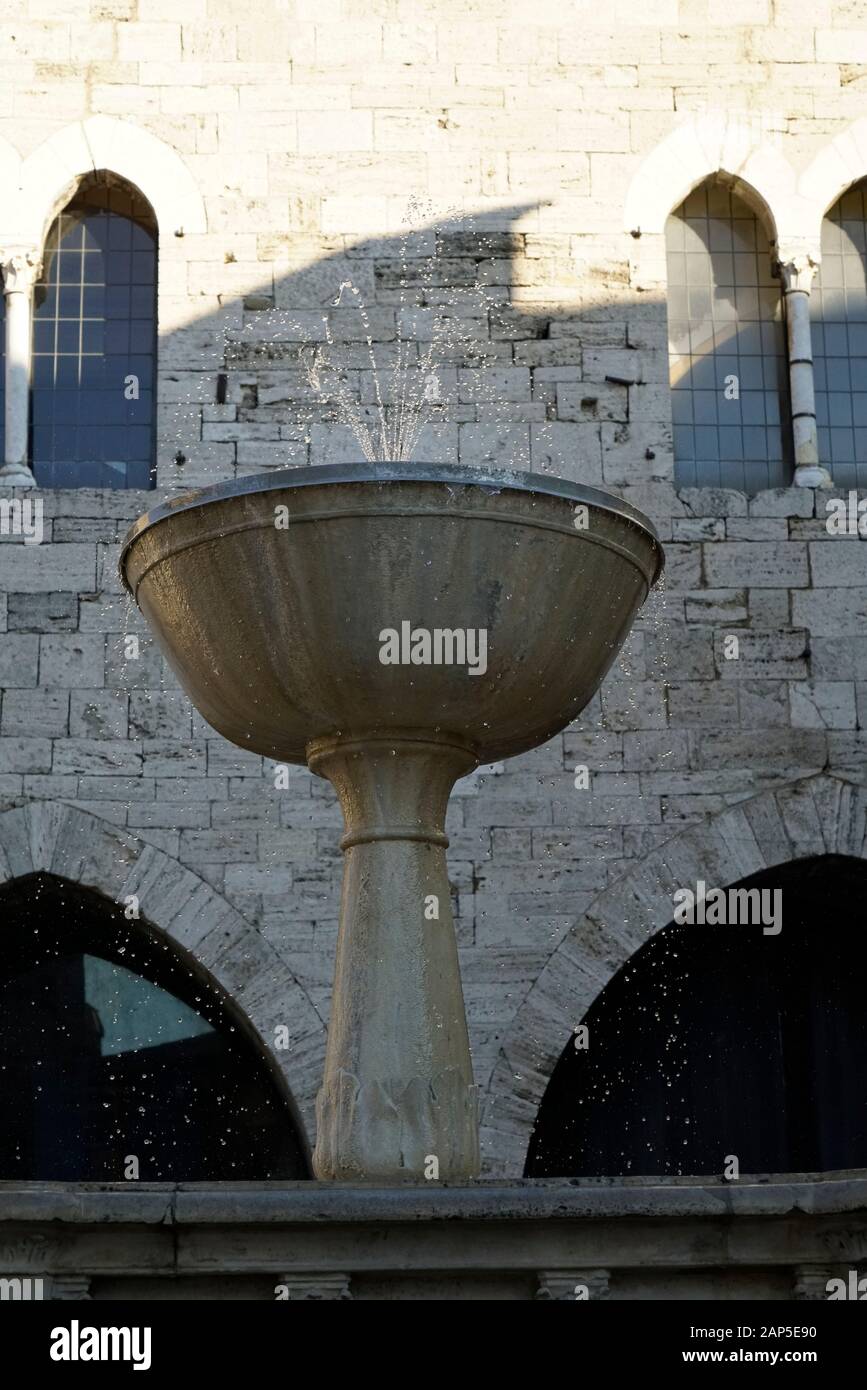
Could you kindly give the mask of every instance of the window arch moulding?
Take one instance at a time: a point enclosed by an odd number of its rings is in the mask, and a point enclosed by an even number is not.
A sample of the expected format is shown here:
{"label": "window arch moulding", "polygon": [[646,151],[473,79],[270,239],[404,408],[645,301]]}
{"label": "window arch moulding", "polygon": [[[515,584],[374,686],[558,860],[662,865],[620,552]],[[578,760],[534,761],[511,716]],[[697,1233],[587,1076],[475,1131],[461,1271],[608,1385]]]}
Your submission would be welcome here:
{"label": "window arch moulding", "polygon": [[21,240],[39,246],[58,212],[69,201],[81,177],[103,170],[115,174],[138,189],[154,209],[161,236],[205,234],[207,227],[204,203],[192,175],[177,152],[144,129],[110,117],[96,116],[58,131],[41,144],[24,160],[21,169],[19,221]]}

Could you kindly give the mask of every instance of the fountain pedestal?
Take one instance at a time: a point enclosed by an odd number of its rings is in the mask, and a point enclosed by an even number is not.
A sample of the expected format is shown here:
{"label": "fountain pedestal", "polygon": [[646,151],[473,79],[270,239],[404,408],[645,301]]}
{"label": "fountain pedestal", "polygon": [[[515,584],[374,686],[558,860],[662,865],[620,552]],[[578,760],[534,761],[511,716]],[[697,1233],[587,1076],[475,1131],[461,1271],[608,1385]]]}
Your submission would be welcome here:
{"label": "fountain pedestal", "polygon": [[[447,466],[383,464],[304,468],[207,488],[160,506],[133,526],[122,548],[120,571],[193,703],[211,726],[236,745],[281,762],[306,763],[335,787],[344,813],[344,875],[333,1001],[324,1079],[318,1102],[317,1177],[340,1179],[467,1179],[479,1171],[476,1105],[446,867],[445,813],[453,782],[474,767],[526,751],[549,739],[578,715],[598,688],[663,562],[651,525],[635,509],[603,493],[549,477]],[[403,634],[385,661],[382,637]]]}
{"label": "fountain pedestal", "polygon": [[426,1172],[456,1180],[476,1175],[479,1166],[477,1108],[446,867],[445,813],[453,782],[476,766],[474,751],[455,739],[402,731],[393,737],[315,740],[308,749],[310,770],[328,778],[338,793],[347,829],[342,841],[345,860],[340,925],[324,1081],[317,1102],[317,1140],[313,1163],[318,1177],[338,1179],[424,1177]]}

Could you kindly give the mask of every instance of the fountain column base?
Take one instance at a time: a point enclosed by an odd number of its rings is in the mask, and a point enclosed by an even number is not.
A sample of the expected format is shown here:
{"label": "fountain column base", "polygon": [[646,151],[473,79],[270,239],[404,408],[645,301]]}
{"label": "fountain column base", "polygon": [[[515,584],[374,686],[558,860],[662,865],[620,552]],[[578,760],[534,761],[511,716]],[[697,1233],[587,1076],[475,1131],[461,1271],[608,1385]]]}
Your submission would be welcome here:
{"label": "fountain column base", "polygon": [[384,734],[316,739],[307,748],[310,769],[332,782],[339,796],[345,820],[343,890],[325,1074],[317,1102],[318,1129],[313,1169],[319,1179],[458,1180],[479,1174],[478,1116],[446,866],[445,812],[453,783],[477,764],[475,752],[461,740],[433,733],[401,731],[393,737]]}

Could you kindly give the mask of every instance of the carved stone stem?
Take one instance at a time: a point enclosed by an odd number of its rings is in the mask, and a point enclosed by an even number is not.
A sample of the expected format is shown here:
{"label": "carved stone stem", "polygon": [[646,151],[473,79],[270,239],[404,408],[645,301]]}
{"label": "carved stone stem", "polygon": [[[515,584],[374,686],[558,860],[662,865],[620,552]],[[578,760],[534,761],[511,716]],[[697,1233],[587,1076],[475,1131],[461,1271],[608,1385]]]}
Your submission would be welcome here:
{"label": "carved stone stem", "polygon": [[339,796],[345,820],[343,894],[324,1082],[317,1101],[318,1134],[313,1166],[319,1179],[461,1179],[477,1175],[479,1164],[477,1108],[446,867],[444,822],[448,798],[456,779],[477,764],[472,750],[458,739],[409,731],[394,737],[324,738],[308,746],[310,769],[331,781]]}

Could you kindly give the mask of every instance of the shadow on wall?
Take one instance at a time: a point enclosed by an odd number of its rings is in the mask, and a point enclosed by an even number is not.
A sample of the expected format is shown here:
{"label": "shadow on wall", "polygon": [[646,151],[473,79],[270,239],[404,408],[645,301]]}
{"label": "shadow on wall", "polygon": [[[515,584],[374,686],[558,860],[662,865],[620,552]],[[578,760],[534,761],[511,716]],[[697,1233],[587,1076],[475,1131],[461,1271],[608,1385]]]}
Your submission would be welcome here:
{"label": "shadow on wall", "polygon": [[[411,370],[428,358],[426,420],[412,456],[431,462],[499,465],[543,472],[614,488],[673,478],[665,305],[627,292],[627,265],[606,260],[558,260],[551,242],[516,227],[532,208],[522,203],[493,215],[446,220],[390,237],[369,239],[319,259],[301,258],[285,273],[249,287],[251,266],[233,266],[232,237],[226,234],[226,278],[244,288],[220,309],[160,337],[158,480],[159,488],[192,486],[286,467],[361,459],[360,443],[347,422],[347,404],[370,430],[378,429],[380,399],[390,427],[400,410],[401,363]],[[293,238],[262,235],[259,250],[278,262],[292,251]],[[319,388],[310,383],[310,366],[319,374]]]}
{"label": "shadow on wall", "polygon": [[[433,462],[487,463],[546,472],[615,489],[674,479],[672,415],[680,486],[723,486],[753,492],[791,482],[792,452],[780,281],[772,274],[766,228],[722,180],[709,178],[668,218],[668,295],[637,295],[629,289],[628,247],[612,262],[609,240],[572,235],[569,246],[529,230],[535,205],[524,203],[484,215],[453,218],[332,250],[338,238],[307,242],[282,233],[257,236],[258,261],[239,262],[227,231],[221,265],[206,261],[165,256],[167,270],[183,268],[191,293],[218,307],[188,323],[172,323],[172,314],[188,314],[190,301],[163,296],[156,481],[160,488],[183,488],[274,468],[356,459],[362,450],[347,418],[376,432],[380,404],[388,428],[400,412],[400,366],[410,369],[431,355],[438,370],[425,373],[427,424],[412,455]],[[31,445],[39,482],[49,486],[146,486],[152,389],[147,356],[153,333],[153,214],[133,186],[104,171],[84,177],[64,211],[63,251],[55,255],[49,234],[35,305]],[[830,210],[823,223],[823,265],[813,298],[817,390],[823,456],[836,460],[841,484],[855,481],[856,459],[867,438],[867,392],[862,391],[865,209],[859,184]],[[97,226],[95,198],[129,204],[132,252]],[[82,267],[98,247],[105,258],[105,285],[90,285]],[[666,296],[673,338],[673,402],[669,390]],[[141,386],[142,399],[122,395],[129,372]],[[112,284],[129,260],[136,262],[129,285]]]}

